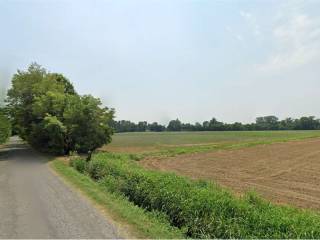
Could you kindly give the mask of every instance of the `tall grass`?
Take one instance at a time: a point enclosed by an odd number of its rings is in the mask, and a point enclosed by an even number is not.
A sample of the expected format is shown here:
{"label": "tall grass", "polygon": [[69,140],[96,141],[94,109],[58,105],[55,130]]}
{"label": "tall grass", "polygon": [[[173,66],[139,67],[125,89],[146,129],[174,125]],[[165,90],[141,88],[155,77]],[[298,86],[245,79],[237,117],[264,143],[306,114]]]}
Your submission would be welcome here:
{"label": "tall grass", "polygon": [[120,227],[120,236],[125,238],[158,239],[182,239],[184,236],[181,230],[171,226],[165,214],[158,211],[147,211],[131,202],[124,196],[106,190],[105,186],[94,181],[87,176],[78,172],[74,169],[68,166],[64,162],[58,159],[50,163],[54,170],[69,182],[92,200],[107,213],[107,215],[115,221],[115,225]]}
{"label": "tall grass", "polygon": [[172,225],[183,230],[186,237],[199,238],[320,238],[320,215],[306,210],[299,210],[294,208],[274,205],[261,199],[253,193],[248,193],[243,198],[238,198],[219,186],[205,181],[195,181],[172,174],[146,170],[137,165],[128,155],[121,155],[98,153],[89,164],[81,159],[72,160],[72,166],[79,171],[90,176],[104,186],[106,190],[122,195],[140,207],[150,211],[158,211],[164,213]]}

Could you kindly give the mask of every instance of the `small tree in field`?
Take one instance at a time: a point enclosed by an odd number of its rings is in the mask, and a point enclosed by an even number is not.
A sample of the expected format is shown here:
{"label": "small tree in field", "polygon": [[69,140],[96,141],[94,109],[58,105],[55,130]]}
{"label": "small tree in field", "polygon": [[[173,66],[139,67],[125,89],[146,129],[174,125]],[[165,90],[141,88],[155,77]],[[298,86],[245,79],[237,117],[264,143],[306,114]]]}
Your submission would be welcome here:
{"label": "small tree in field", "polygon": [[107,143],[111,142],[112,129],[109,125],[110,121],[113,119],[114,111],[113,109],[109,110],[109,109],[105,107],[101,107],[102,104],[100,100],[89,95],[81,96],[75,96],[70,98],[64,113],[65,125],[67,128],[67,141],[69,144],[69,150],[75,150],[80,153],[87,153],[88,155],[87,161],[89,161],[94,150],[98,148]]}

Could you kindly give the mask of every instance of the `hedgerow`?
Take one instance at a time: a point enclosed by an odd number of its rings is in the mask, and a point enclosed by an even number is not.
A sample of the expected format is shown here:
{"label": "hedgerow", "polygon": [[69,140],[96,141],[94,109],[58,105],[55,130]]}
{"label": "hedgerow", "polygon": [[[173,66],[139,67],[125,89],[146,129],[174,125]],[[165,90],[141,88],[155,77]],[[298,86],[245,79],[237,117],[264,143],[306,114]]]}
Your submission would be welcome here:
{"label": "hedgerow", "polygon": [[123,195],[140,207],[150,211],[159,211],[166,215],[172,225],[185,231],[185,237],[200,238],[320,238],[320,214],[285,206],[277,206],[266,201],[251,192],[240,198],[236,197],[228,191],[212,183],[204,181],[196,181],[170,173],[163,173],[144,169],[126,155],[119,155],[103,153],[98,153],[90,162],[80,159],[72,160],[72,166],[99,182],[109,191]]}

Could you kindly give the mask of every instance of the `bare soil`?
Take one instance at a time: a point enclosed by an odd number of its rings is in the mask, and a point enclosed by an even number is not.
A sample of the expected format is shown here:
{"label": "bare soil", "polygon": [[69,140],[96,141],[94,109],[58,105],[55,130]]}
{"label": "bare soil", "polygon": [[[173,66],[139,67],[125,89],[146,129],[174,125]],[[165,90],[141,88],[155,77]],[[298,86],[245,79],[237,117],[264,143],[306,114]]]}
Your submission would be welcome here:
{"label": "bare soil", "polygon": [[320,138],[300,141],[297,141],[252,147],[234,150],[224,150],[207,153],[190,154],[167,158],[147,158],[139,162],[144,166],[148,168],[164,171],[172,171],[176,173],[194,178],[206,179],[213,180],[221,185],[230,188],[237,193],[242,193],[253,188],[264,197],[276,203],[294,205],[300,207],[307,208],[320,209]]}

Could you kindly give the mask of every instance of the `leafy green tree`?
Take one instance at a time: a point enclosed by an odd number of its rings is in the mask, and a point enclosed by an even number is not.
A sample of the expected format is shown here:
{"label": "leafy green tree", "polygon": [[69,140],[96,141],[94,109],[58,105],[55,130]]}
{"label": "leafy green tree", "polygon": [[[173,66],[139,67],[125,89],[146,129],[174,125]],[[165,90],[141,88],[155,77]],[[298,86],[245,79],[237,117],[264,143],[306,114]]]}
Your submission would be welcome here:
{"label": "leafy green tree", "polygon": [[282,130],[291,130],[295,129],[295,120],[291,118],[287,118],[282,120],[279,122],[279,129]]}
{"label": "leafy green tree", "polygon": [[64,141],[66,134],[67,130],[65,126],[63,124],[56,116],[52,116],[48,114],[44,119],[43,124],[43,129],[45,132],[48,138],[48,140],[47,144],[48,144],[47,148],[53,150],[53,153],[62,154],[63,154],[65,150],[65,146]]}
{"label": "leafy green tree", "polygon": [[140,121],[139,123],[138,121],[137,127],[137,131],[141,132],[145,132],[147,129],[147,122],[145,121]]}
{"label": "leafy green tree", "polygon": [[67,129],[67,136],[68,149],[74,149],[81,153],[88,153],[88,160],[90,160],[92,152],[96,149],[107,143],[111,142],[111,136],[113,132],[109,124],[113,118],[114,114],[114,110],[105,107],[101,107],[102,104],[100,100],[89,95],[81,96],[77,96],[71,97],[68,101],[64,114],[64,118]]}
{"label": "leafy green tree", "polygon": [[310,117],[301,117],[301,118],[296,120],[295,123],[295,129],[300,130],[310,130],[319,129],[320,125],[320,121],[313,116],[308,116]]}
{"label": "leafy green tree", "polygon": [[265,117],[260,117],[256,118],[256,124],[257,130],[275,130],[279,129],[279,119],[275,116],[263,116]]}
{"label": "leafy green tree", "polygon": [[63,112],[63,105],[67,96],[71,94],[75,94],[72,84],[60,74],[49,73],[39,65],[33,62],[26,71],[19,71],[13,76],[12,83],[12,88],[8,90],[7,99],[8,106],[13,121],[13,125],[16,126],[19,136],[26,140],[30,140],[31,133],[34,128],[33,124],[40,124],[48,113],[61,119]]}
{"label": "leafy green tree", "polygon": [[214,131],[220,131],[224,130],[224,125],[223,123],[216,120],[216,118],[212,118],[209,123],[209,130]]}
{"label": "leafy green tree", "polygon": [[4,109],[0,109],[0,144],[1,144],[7,141],[11,134],[11,125],[9,120],[5,114],[6,113],[2,110]]}
{"label": "leafy green tree", "polygon": [[205,131],[209,131],[209,121],[204,121],[202,125],[204,130]]}
{"label": "leafy green tree", "polygon": [[181,131],[182,127],[181,121],[178,119],[174,120],[171,120],[168,125],[167,128],[170,131]]}
{"label": "leafy green tree", "polygon": [[63,90],[65,94],[75,95],[77,94],[74,88],[74,87],[68,79],[61,74],[56,73],[52,73],[48,75],[55,80],[53,81],[55,81],[63,86]]}
{"label": "leafy green tree", "polygon": [[27,71],[18,71],[13,77],[12,84],[12,88],[8,91],[7,104],[13,123],[20,137],[26,140],[33,146],[40,150],[58,154],[68,153],[71,151],[76,151],[88,153],[101,146],[111,141],[112,131],[108,124],[112,120],[114,111],[101,107],[101,101],[91,96],[79,96],[70,81],[61,74],[53,73],[49,73],[38,64],[34,63],[30,65]]}
{"label": "leafy green tree", "polygon": [[160,132],[165,131],[166,127],[165,129],[165,126],[162,125],[157,123],[158,122],[154,122],[150,124],[149,123],[147,128],[149,131]]}
{"label": "leafy green tree", "polygon": [[25,140],[31,132],[31,128],[33,120],[32,111],[32,105],[35,97],[33,89],[36,84],[42,81],[46,73],[45,69],[41,68],[41,66],[36,64],[31,64],[27,71],[19,71],[13,76],[12,83],[12,88],[8,92],[7,97],[8,107],[10,110],[10,114],[13,120],[13,125],[15,125],[19,135]]}
{"label": "leafy green tree", "polygon": [[244,130],[244,128],[243,124],[239,122],[236,122],[232,124],[229,124],[229,126],[228,130],[235,131],[240,131]]}
{"label": "leafy green tree", "polygon": [[117,132],[133,132],[138,131],[137,126],[134,122],[123,120],[119,121],[112,121],[111,124],[112,128]]}
{"label": "leafy green tree", "polygon": [[33,124],[31,133],[28,138],[30,144],[38,149],[48,152],[61,155],[65,153],[65,145],[64,140],[66,136],[66,128],[61,121],[59,121],[57,117],[49,114],[38,124]]}
{"label": "leafy green tree", "polygon": [[196,121],[194,128],[195,131],[203,131],[203,127],[202,127],[201,123],[197,122]]}

